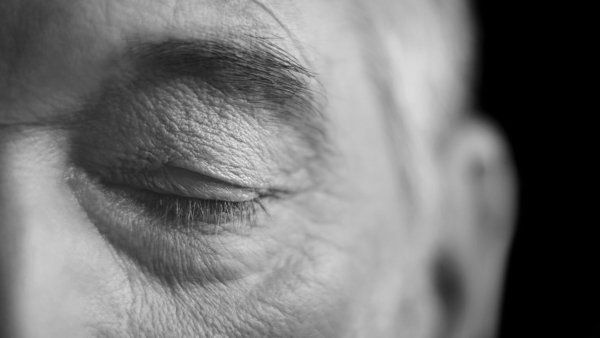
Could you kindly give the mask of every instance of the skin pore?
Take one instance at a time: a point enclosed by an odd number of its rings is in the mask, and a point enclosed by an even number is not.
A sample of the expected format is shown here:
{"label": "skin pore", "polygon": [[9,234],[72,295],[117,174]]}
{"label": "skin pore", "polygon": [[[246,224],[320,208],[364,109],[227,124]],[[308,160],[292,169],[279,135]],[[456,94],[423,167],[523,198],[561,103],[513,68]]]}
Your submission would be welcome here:
{"label": "skin pore", "polygon": [[[353,336],[393,337],[480,336],[493,329],[496,299],[510,223],[510,175],[498,137],[488,127],[456,117],[456,122],[428,123],[437,107],[419,90],[431,87],[412,79],[418,76],[407,71],[402,84],[385,32],[389,27],[375,19],[378,9],[366,16],[375,23],[372,38],[382,39],[378,58],[369,55],[359,6],[350,1],[304,1],[126,0],[114,1],[33,0],[5,1],[0,7],[0,226],[8,254],[2,264],[4,293],[10,296],[7,312],[15,335],[30,337],[113,336],[123,337],[274,336],[322,337]],[[378,82],[375,62],[389,65],[390,79]],[[391,132],[389,114],[396,114],[409,122]],[[481,168],[477,182],[470,177],[474,166]],[[452,96],[457,90],[450,88],[439,97]],[[409,89],[385,92],[384,87]]]}

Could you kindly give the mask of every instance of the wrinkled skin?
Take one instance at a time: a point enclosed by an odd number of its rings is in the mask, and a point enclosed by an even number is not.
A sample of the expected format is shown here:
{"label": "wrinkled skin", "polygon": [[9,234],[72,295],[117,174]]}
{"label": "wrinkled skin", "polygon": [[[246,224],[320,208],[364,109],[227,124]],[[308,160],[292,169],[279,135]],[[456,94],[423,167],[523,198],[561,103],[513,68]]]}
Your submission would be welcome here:
{"label": "wrinkled skin", "polygon": [[[464,118],[441,128],[433,135],[419,135],[402,146],[415,156],[397,158],[387,136],[380,98],[368,77],[369,71],[355,17],[361,15],[347,1],[274,1],[264,4],[251,1],[178,0],[154,1],[126,0],[79,1],[67,0],[4,1],[0,6],[0,218],[2,251],[2,287],[11,334],[27,337],[146,336],[183,337],[214,336],[383,337],[482,336],[493,331],[503,259],[510,233],[512,181],[499,136],[483,123]],[[315,100],[323,115],[324,138],[310,141],[298,132],[309,122],[279,123],[267,118],[269,107],[238,109],[238,99],[196,89],[182,78],[143,77],[136,88],[121,81],[130,66],[123,51],[131,41],[153,42],[171,39],[202,39],[226,34],[265,36],[317,76],[307,84],[320,95]],[[113,171],[148,166],[165,175],[182,176],[167,165],[188,169],[183,177],[197,170],[247,188],[276,189],[292,192],[268,200],[251,227],[241,224],[216,234],[180,233],[169,237],[161,227],[141,217],[129,228],[110,210],[122,208],[93,183],[71,172],[76,168],[115,180],[126,180]],[[210,185],[198,192],[208,199],[222,196],[222,191]],[[229,191],[225,197],[243,199],[248,190]],[[310,147],[315,142],[327,143],[323,148]]]}

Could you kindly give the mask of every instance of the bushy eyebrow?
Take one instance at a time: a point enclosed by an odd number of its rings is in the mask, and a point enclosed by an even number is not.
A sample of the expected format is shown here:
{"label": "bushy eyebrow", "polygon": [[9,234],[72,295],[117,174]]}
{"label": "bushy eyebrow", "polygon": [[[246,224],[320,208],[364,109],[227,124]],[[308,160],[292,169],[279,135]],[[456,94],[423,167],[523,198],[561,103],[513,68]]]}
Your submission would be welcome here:
{"label": "bushy eyebrow", "polygon": [[304,99],[308,105],[314,94],[309,86],[315,75],[283,49],[264,38],[250,37],[241,41],[227,38],[219,39],[169,40],[156,43],[134,43],[129,50],[129,56],[138,71],[169,77],[190,77],[198,79],[225,95],[255,103],[263,103],[284,104],[290,100]]}

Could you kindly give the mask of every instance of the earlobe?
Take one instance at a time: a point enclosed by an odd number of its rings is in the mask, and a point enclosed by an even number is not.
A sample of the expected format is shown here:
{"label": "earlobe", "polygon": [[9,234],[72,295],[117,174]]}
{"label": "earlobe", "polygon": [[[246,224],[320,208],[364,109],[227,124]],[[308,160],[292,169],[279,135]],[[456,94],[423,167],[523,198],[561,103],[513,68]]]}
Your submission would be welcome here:
{"label": "earlobe", "polygon": [[445,218],[441,223],[441,251],[435,256],[451,255],[457,272],[463,275],[464,290],[463,315],[446,319],[464,321],[452,325],[456,330],[457,336],[465,337],[480,336],[485,333],[494,331],[503,276],[505,258],[512,232],[514,218],[515,182],[510,157],[499,133],[487,121],[471,119],[448,131],[443,144],[439,147],[443,180],[445,184],[443,209]]}

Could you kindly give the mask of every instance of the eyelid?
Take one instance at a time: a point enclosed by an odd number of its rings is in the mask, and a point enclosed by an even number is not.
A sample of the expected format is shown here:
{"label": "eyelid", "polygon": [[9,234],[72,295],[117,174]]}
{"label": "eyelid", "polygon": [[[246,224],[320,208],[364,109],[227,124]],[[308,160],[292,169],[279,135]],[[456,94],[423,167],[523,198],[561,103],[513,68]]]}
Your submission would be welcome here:
{"label": "eyelid", "polygon": [[232,183],[196,172],[181,168],[167,165],[162,168],[159,175],[163,178],[156,181],[163,181],[167,186],[164,192],[177,193],[187,197],[206,199],[222,200],[234,202],[241,202],[255,199],[260,196],[259,190],[253,188],[240,186]]}
{"label": "eyelid", "polygon": [[103,180],[103,184],[117,186],[128,186],[138,189],[151,191],[156,193],[186,197],[207,200],[218,200],[232,202],[243,202],[256,199],[264,195],[268,195],[264,189],[259,189],[241,186],[216,178],[196,172],[181,168],[166,165],[157,169],[138,171],[121,171],[115,175],[111,175],[107,180]]}

